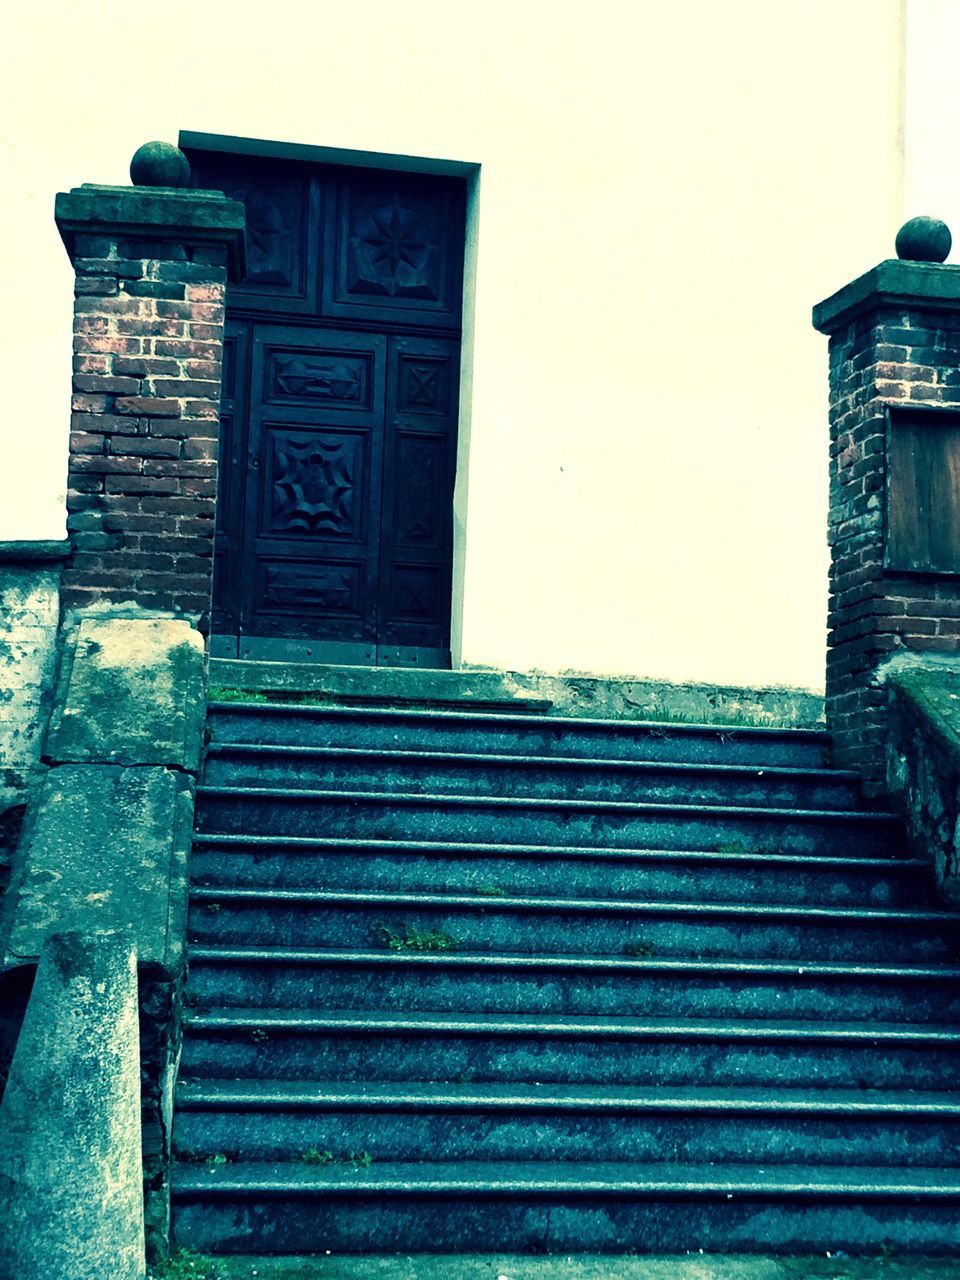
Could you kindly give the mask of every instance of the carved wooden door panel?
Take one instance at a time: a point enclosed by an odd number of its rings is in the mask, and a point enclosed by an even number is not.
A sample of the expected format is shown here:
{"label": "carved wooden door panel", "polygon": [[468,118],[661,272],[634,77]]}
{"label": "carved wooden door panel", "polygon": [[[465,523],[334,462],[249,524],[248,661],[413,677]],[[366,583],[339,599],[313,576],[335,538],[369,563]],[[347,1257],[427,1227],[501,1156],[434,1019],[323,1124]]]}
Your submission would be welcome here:
{"label": "carved wooden door panel", "polygon": [[241,602],[246,632],[260,638],[375,645],[387,339],[383,336],[281,326],[254,326],[250,379],[254,390],[249,417]]}
{"label": "carved wooden door panel", "polygon": [[228,319],[224,341],[221,386],[218,483],[214,556],[212,631],[214,636],[235,636],[239,634],[241,615],[239,599],[242,565],[242,510],[244,475],[243,459],[248,397],[248,327]]}
{"label": "carved wooden door panel", "polygon": [[409,655],[408,650],[438,650],[448,646],[452,561],[452,520],[456,459],[459,376],[459,341],[403,336],[390,339],[387,389],[383,507],[380,541],[379,595],[378,610],[381,658],[398,663],[418,659]]}
{"label": "carved wooden door panel", "polygon": [[196,185],[224,190],[247,205],[247,267],[244,279],[230,286],[227,302],[228,333],[224,361],[212,653],[253,657],[448,665],[452,566],[452,504],[456,462],[465,201],[463,179],[341,167],[188,149]]}

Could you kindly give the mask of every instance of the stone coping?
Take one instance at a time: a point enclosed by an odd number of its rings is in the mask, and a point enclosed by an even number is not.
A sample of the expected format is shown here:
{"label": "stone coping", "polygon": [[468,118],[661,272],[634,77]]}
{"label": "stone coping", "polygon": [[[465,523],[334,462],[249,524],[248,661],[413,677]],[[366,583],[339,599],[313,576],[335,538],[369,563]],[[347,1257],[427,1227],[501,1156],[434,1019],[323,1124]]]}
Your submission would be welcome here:
{"label": "stone coping", "polygon": [[812,326],[822,333],[832,334],[862,314],[880,307],[911,306],[926,309],[947,309],[960,307],[960,266],[889,259],[883,261],[813,307]]}
{"label": "stone coping", "polygon": [[79,932],[59,929],[44,945],[0,1109],[0,1274],[6,1277],[56,1277],[61,1280],[141,1280],[145,1272],[137,958],[134,941],[126,930]]}
{"label": "stone coping", "polygon": [[76,235],[100,235],[109,234],[224,246],[227,250],[231,279],[239,278],[244,269],[244,243],[245,209],[242,202],[230,199],[222,192],[177,188],[124,187],[86,184],[56,195],[55,220],[72,262],[75,258]]}
{"label": "stone coping", "polygon": [[89,929],[128,923],[134,928],[141,965],[155,968],[164,980],[173,980],[182,966],[195,777],[199,769],[205,710],[202,639],[183,618],[114,618],[97,609],[61,638],[61,662],[44,753],[46,767],[27,812],[13,876],[4,900],[0,969],[36,958],[48,930],[68,918]]}
{"label": "stone coping", "polygon": [[940,745],[956,762],[960,769],[960,670],[910,669],[892,673],[887,680],[919,717],[928,732],[936,738]]}
{"label": "stone coping", "polygon": [[0,564],[13,564],[62,562],[70,556],[71,552],[69,539],[60,540],[26,540],[0,541]]}

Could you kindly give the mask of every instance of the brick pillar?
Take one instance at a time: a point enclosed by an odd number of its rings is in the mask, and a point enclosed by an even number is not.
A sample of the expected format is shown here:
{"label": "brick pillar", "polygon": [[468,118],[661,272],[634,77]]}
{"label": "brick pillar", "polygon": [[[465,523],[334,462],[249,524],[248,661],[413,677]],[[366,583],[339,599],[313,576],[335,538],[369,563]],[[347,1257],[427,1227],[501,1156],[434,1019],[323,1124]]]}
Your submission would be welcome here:
{"label": "brick pillar", "polygon": [[884,777],[884,672],[892,667],[930,661],[930,656],[956,654],[960,645],[960,490],[948,477],[960,458],[960,267],[941,265],[951,246],[947,226],[933,219],[913,219],[897,235],[898,260],[886,260],[813,308],[813,326],[829,336],[830,484],[828,534],[831,554],[825,710],[836,764],[861,771],[868,794],[881,791]]}
{"label": "brick pillar", "polygon": [[167,144],[150,143],[138,151],[131,166],[134,187],[82,186],[56,196],[56,221],[76,271],[72,410],[67,501],[71,557],[63,573],[62,599],[65,609],[100,602],[133,602],[148,609],[196,614],[204,630],[210,607],[216,496],[220,384],[226,278],[243,256],[243,206],[218,192],[188,190],[189,166],[183,154]]}

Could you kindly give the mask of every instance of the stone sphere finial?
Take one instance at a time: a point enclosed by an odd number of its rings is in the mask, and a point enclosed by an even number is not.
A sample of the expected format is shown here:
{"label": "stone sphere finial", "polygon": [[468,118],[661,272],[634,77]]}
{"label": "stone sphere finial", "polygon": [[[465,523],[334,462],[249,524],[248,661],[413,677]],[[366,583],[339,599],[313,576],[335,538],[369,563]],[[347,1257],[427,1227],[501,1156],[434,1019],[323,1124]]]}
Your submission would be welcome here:
{"label": "stone sphere finial", "polygon": [[918,216],[907,221],[898,232],[895,243],[897,255],[900,259],[919,262],[942,263],[948,256],[952,243],[951,233],[946,223],[939,219],[927,216]]}
{"label": "stone sphere finial", "polygon": [[190,179],[190,165],[184,153],[173,144],[160,141],[150,141],[138,148],[131,159],[130,174],[133,184],[137,186],[178,188],[187,186]]}

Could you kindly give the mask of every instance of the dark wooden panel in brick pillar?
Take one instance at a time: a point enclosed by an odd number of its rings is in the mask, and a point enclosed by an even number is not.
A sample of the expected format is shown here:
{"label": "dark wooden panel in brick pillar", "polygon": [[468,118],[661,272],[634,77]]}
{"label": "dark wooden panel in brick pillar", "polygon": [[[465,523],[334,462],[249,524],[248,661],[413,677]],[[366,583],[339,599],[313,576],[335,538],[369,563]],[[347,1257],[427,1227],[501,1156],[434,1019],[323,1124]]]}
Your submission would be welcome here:
{"label": "dark wooden panel in brick pillar", "polygon": [[888,416],[887,455],[885,568],[889,571],[955,575],[960,573],[960,412],[891,409]]}

